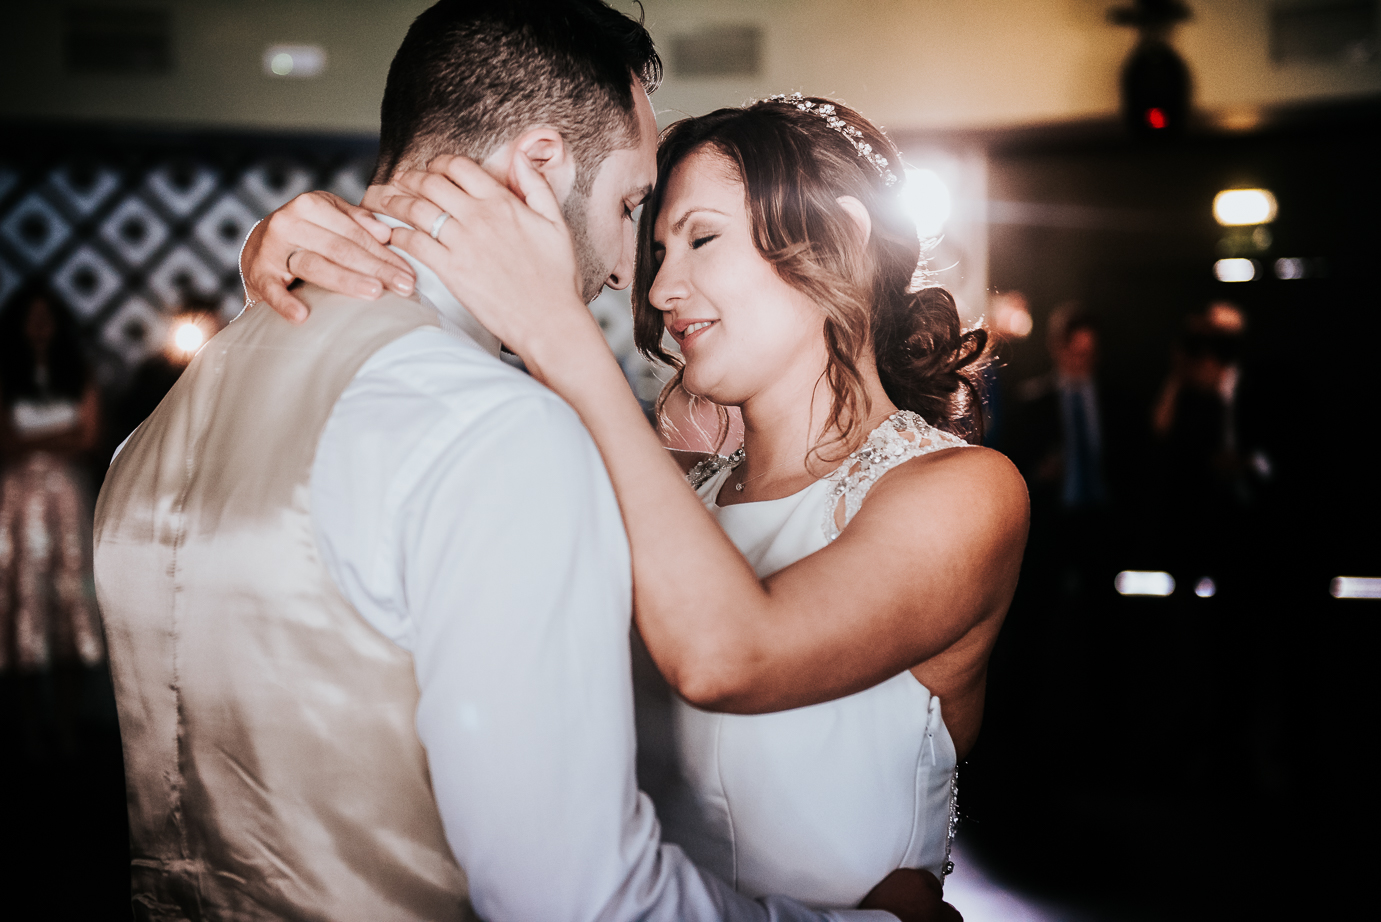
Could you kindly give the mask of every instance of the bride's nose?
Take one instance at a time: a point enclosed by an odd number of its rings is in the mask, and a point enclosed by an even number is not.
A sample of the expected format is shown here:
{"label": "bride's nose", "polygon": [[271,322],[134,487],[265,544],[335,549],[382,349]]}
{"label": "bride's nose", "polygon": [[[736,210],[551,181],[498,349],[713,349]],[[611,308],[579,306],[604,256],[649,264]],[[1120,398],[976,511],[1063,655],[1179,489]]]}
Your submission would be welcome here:
{"label": "bride's nose", "polygon": [[669,259],[665,261],[658,267],[648,294],[649,303],[655,308],[664,312],[673,310],[679,301],[687,297],[688,289],[683,275],[677,271]]}

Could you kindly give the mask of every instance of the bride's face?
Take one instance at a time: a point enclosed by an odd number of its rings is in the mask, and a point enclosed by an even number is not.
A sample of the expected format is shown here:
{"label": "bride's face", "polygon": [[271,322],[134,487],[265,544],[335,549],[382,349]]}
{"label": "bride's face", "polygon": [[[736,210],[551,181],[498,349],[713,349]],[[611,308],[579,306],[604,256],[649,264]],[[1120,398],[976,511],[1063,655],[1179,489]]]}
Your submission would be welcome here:
{"label": "bride's face", "polygon": [[723,405],[740,406],[768,388],[813,388],[826,362],[822,313],[808,297],[782,280],[753,244],[745,201],[745,192],[734,165],[716,152],[701,150],[688,157],[671,172],[654,226],[653,258],[658,266],[649,293],[650,304],[662,312],[664,324],[680,347],[686,363],[683,383],[688,391]]}

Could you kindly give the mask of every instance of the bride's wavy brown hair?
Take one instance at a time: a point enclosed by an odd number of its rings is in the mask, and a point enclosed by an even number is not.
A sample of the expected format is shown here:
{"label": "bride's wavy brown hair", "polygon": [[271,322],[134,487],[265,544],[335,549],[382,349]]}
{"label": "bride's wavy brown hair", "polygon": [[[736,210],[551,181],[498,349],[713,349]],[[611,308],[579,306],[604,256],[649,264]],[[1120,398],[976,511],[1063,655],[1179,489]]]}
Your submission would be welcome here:
{"label": "bride's wavy brown hair", "polygon": [[[872,409],[859,366],[870,348],[884,389],[896,407],[915,411],[933,425],[976,443],[982,438],[980,371],[988,341],[985,330],[963,331],[953,296],[943,288],[925,284],[921,242],[899,199],[903,178],[900,154],[880,130],[848,106],[815,97],[816,106],[828,104],[886,160],[899,181],[887,187],[878,169],[822,118],[785,102],[766,100],[678,121],[663,132],[658,149],[658,182],[642,213],[632,297],[636,346],[647,357],[676,369],[656,403],[660,418],[667,399],[681,384],[684,371],[682,357],[663,349],[663,316],[647,298],[658,268],[653,258],[653,230],[670,173],[696,151],[709,148],[734,165],[744,186],[751,233],[756,248],[783,280],[811,298],[822,309],[828,360],[825,376],[833,398],[826,430],[839,434],[813,451],[838,444],[840,459],[861,444]],[[836,199],[852,195],[867,208],[873,228],[864,247],[856,225]],[[719,447],[727,436],[727,413],[720,407]]]}

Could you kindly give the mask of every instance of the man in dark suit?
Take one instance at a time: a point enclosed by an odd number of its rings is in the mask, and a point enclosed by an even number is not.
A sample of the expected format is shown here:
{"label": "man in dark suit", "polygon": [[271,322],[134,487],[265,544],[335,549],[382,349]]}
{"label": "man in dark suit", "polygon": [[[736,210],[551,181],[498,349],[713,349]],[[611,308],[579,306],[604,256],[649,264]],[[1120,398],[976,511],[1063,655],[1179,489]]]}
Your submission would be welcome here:
{"label": "man in dark suit", "polygon": [[1011,456],[1027,480],[1031,493],[1034,514],[1066,516],[1095,511],[1108,503],[1109,495],[1104,465],[1105,427],[1095,374],[1098,356],[1098,331],[1095,316],[1072,304],[1057,309],[1051,316],[1048,342],[1055,368],[1051,373],[1021,383],[1017,388],[1011,431]]}

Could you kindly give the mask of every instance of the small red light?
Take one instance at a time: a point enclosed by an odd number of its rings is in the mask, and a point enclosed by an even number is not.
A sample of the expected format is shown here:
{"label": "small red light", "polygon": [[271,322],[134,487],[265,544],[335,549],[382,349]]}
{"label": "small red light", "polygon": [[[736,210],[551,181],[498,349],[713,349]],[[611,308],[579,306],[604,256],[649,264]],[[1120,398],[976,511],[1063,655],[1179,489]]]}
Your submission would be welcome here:
{"label": "small red light", "polygon": [[1153,129],[1164,129],[1167,125],[1167,121],[1166,116],[1163,110],[1159,108],[1151,108],[1146,111],[1145,116],[1147,124]]}

